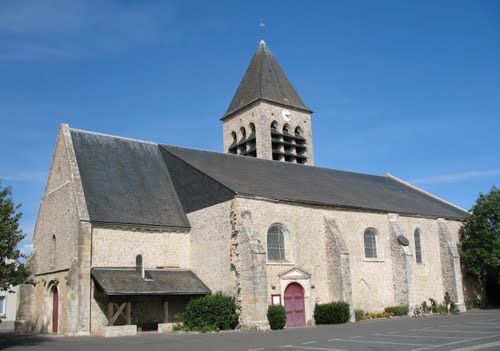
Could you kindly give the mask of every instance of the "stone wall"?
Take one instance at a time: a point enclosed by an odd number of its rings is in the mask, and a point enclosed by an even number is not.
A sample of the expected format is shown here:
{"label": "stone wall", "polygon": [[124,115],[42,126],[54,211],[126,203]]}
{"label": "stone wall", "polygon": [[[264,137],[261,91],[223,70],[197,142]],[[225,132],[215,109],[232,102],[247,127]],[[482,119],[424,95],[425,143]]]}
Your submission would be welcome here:
{"label": "stone wall", "polygon": [[142,229],[125,228],[105,226],[94,226],[92,234],[92,267],[135,267],[137,255],[142,255],[144,269],[159,268],[182,268],[189,269],[190,237],[189,233],[185,232],[161,231],[149,231]]}
{"label": "stone wall", "polygon": [[234,272],[231,269],[230,253],[231,245],[231,231],[230,212],[231,202],[229,201],[187,214],[191,227],[189,234],[189,239],[191,243],[191,249],[189,259],[189,268],[214,292],[220,291],[231,296],[235,296],[236,292],[236,285]]}
{"label": "stone wall", "polygon": [[89,220],[69,129],[68,125],[62,125],[60,129],[46,187],[40,207],[33,237],[34,249],[29,260],[29,266],[35,276],[36,286],[21,286],[20,291],[20,306],[17,319],[25,322],[19,324],[20,329],[32,329],[39,332],[51,331],[52,305],[51,292],[45,288],[50,281],[58,282],[59,296],[59,333],[72,334],[83,334],[88,333],[89,321],[88,317],[89,285],[89,269],[82,270],[86,263],[84,253],[90,250],[90,242],[85,240],[82,234],[89,233],[81,224],[80,220]]}
{"label": "stone wall", "polygon": [[74,199],[71,169],[69,159],[66,141],[62,131],[58,137],[45,191],[43,195],[33,238],[33,244],[36,249],[32,269],[34,274],[69,268],[73,258],[77,256],[76,240],[78,231],[78,214]]}
{"label": "stone wall", "polygon": [[422,263],[416,263],[416,259],[413,255],[415,281],[416,303],[421,303],[425,300],[432,298],[439,302],[443,299],[444,293],[441,269],[442,263],[440,257],[440,238],[437,220],[431,219],[409,217],[399,216],[399,222],[402,230],[409,241],[412,254],[415,255],[415,239],[414,235],[416,230],[419,229],[421,234],[420,239],[421,243]]}
{"label": "stone wall", "polygon": [[69,287],[68,284],[68,270],[38,275],[34,277],[35,286],[28,285],[22,286],[23,298],[20,302],[20,307],[17,318],[16,331],[25,332],[52,333],[53,321],[52,317],[53,305],[53,299],[52,288],[56,286],[59,296],[58,333],[64,334],[68,334],[68,305],[73,302],[67,299]]}
{"label": "stone wall", "polygon": [[236,279],[237,295],[236,293],[237,302],[240,307],[240,323],[244,329],[255,330],[268,330],[269,326],[266,315],[267,309],[267,298],[268,292],[267,283],[266,260],[266,252],[258,232],[254,225],[252,211],[242,206],[238,198],[232,200],[231,213],[231,269],[235,275]]}
{"label": "stone wall", "polygon": [[[233,142],[232,132],[234,131],[237,135],[237,140],[240,141],[242,136],[240,131],[240,127],[244,127],[248,137],[250,134],[249,123],[254,123],[256,130],[256,135],[257,157],[259,158],[272,160],[271,129],[271,122],[276,121],[278,125],[278,131],[282,131],[283,127],[285,123],[281,114],[284,106],[264,101],[259,101],[255,103],[227,118],[223,122],[223,130],[224,152],[228,153],[228,148]],[[307,165],[314,165],[314,159],[311,118],[311,114],[288,107],[292,114],[292,120],[288,123],[292,134],[296,127],[302,128],[302,137],[306,138],[307,148],[306,156],[308,157]]]}
{"label": "stone wall", "polygon": [[[261,242],[266,246],[267,240],[267,231],[272,224],[280,222],[287,230],[285,241],[287,261],[283,262],[267,262],[268,298],[267,304],[271,304],[271,295],[281,291],[280,275],[295,267],[311,275],[310,280],[312,289],[310,303],[323,303],[340,299],[342,273],[337,271],[339,260],[331,257],[331,250],[337,250],[324,223],[325,218],[334,219],[341,237],[347,249],[349,257],[353,307],[371,311],[382,311],[385,307],[402,303],[409,303],[409,278],[414,280],[415,301],[419,303],[431,297],[439,301],[444,293],[441,261],[440,238],[437,219],[406,216],[397,216],[398,230],[406,236],[410,242],[406,256],[399,244],[395,247],[396,238],[387,213],[359,212],[315,206],[308,206],[245,198],[239,198],[240,205],[251,211],[253,224]],[[365,229],[371,227],[377,230],[377,258],[365,258],[363,237]],[[415,228],[421,228],[423,263],[417,265],[414,258],[414,232]],[[412,266],[408,277],[406,271],[401,271],[402,278],[396,281],[394,277],[394,265],[401,264],[400,259],[405,260],[405,264]],[[460,222],[449,221],[453,234],[459,229]],[[394,254],[398,250],[400,257],[395,261]],[[403,298],[397,296],[396,291],[401,291]],[[344,293],[341,299],[347,299]],[[442,263],[450,265],[448,261]]]}

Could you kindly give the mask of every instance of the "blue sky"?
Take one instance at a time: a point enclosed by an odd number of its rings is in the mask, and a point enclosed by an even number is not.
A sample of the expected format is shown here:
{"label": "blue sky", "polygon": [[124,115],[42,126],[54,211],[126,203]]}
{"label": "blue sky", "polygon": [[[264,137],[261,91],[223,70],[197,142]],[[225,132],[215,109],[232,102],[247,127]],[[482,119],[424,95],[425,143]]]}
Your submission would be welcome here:
{"label": "blue sky", "polygon": [[76,128],[182,146],[222,151],[222,127],[219,118],[224,114],[260,40],[259,19],[266,23],[264,38],[306,105],[313,109],[313,131],[316,166],[382,175],[387,172],[469,210],[480,193],[500,184],[500,1],[188,1],[113,1],[109,0],[33,1],[1,0],[0,5],[0,147],[2,151],[0,174],[3,186],[12,185],[15,203],[22,203],[22,227],[28,237],[20,244],[28,252],[59,126],[62,122]]}

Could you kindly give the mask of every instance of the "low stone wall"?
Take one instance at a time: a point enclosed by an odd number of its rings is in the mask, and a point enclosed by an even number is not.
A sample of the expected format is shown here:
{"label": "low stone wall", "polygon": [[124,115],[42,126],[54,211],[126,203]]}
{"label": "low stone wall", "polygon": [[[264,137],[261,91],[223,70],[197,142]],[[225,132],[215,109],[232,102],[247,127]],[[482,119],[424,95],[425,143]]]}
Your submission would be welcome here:
{"label": "low stone wall", "polygon": [[3,320],[0,324],[0,331],[14,331],[15,327],[15,322],[13,321],[7,321]]}
{"label": "low stone wall", "polygon": [[137,326],[135,325],[124,325],[122,326],[106,326],[103,331],[103,336],[106,337],[126,336],[131,335],[136,335],[137,333]]}
{"label": "low stone wall", "polygon": [[177,323],[159,323],[158,326],[158,331],[159,333],[172,332],[174,327]]}

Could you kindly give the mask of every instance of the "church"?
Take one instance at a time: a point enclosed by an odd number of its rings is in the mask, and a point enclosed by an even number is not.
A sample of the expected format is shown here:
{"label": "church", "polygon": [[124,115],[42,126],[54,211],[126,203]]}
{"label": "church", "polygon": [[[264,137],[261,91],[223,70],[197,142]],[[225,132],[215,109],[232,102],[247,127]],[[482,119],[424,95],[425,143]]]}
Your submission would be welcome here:
{"label": "church", "polygon": [[301,99],[265,42],[261,41],[227,110],[222,116],[224,153],[219,153],[132,139],[75,129],[65,124],[61,125],[33,237],[34,249],[28,262],[36,284],[21,287],[18,330],[75,335],[127,335],[147,330],[168,331],[191,298],[218,292],[235,297],[240,309],[240,327],[247,330],[268,330],[267,309],[270,304],[283,304],[287,312],[287,328],[314,324],[313,311],[316,303],[346,300],[353,309],[376,312],[393,305],[416,305],[430,298],[440,301],[446,291],[463,311],[464,298],[458,249],[459,229],[468,212],[391,175],[380,176],[316,167],[314,161],[311,110]]}

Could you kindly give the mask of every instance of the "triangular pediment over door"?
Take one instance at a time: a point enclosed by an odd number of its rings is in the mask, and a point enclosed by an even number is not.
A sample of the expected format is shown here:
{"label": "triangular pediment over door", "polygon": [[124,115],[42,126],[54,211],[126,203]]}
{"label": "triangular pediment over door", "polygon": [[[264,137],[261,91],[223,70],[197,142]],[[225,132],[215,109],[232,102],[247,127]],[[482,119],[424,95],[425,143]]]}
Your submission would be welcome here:
{"label": "triangular pediment over door", "polygon": [[279,275],[280,279],[283,280],[301,280],[310,279],[311,275],[308,273],[297,268],[293,268],[293,269]]}

